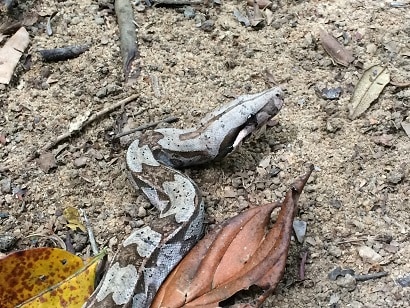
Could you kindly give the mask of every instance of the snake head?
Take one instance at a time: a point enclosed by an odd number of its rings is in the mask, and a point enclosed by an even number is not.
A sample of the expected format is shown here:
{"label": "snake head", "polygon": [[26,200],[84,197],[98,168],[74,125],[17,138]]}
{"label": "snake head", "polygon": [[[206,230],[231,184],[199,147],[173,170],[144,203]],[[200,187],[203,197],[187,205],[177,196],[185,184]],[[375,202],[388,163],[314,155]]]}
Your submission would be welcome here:
{"label": "snake head", "polygon": [[284,96],[283,92],[280,87],[276,87],[257,94],[240,96],[235,100],[236,104],[231,104],[233,108],[231,109],[228,108],[225,115],[221,116],[221,121],[225,118],[235,122],[235,125],[232,125],[230,131],[226,133],[224,140],[220,143],[219,153],[218,157],[221,158],[234,151],[240,146],[242,142],[252,134],[264,127],[268,121],[272,119],[282,109]]}

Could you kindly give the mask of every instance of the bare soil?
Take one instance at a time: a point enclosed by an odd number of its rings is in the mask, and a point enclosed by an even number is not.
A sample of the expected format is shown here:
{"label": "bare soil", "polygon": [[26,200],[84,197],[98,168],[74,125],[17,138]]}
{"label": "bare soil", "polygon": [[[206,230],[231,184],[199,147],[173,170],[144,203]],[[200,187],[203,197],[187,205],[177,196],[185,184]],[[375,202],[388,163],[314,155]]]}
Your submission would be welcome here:
{"label": "bare soil", "polygon": [[[6,234],[18,241],[4,248],[3,252],[51,244],[46,238],[31,235],[56,235],[65,240],[67,229],[63,211],[68,206],[84,209],[90,220],[99,246],[108,246],[111,254],[134,228],[149,222],[157,214],[127,180],[124,154],[131,137],[122,139],[120,144],[112,143],[112,136],[122,131],[172,115],[180,117],[180,121],[169,126],[190,127],[211,109],[241,94],[258,92],[272,86],[267,81],[265,70],[286,90],[285,106],[277,117],[278,124],[245,144],[241,149],[221,162],[184,171],[198,183],[205,197],[207,223],[213,224],[242,211],[252,204],[261,204],[281,199],[295,177],[304,172],[308,163],[313,163],[318,169],[311,178],[300,201],[299,219],[307,222],[307,233],[303,245],[293,240],[284,279],[263,307],[408,307],[410,291],[395,280],[410,274],[410,195],[410,139],[400,125],[403,120],[410,120],[410,89],[388,85],[374,104],[360,117],[353,121],[348,118],[349,99],[364,69],[379,63],[386,65],[396,82],[410,81],[410,9],[396,6],[407,1],[273,1],[273,23],[256,29],[242,26],[233,15],[235,7],[244,12],[244,1],[225,1],[220,5],[194,6],[196,19],[187,18],[182,7],[154,7],[135,13],[142,71],[136,83],[129,85],[124,84],[119,43],[119,34],[111,0],[21,1],[13,11],[15,19],[30,11],[43,15],[59,12],[52,20],[53,36],[46,35],[46,16],[28,28],[31,42],[20,63],[28,63],[28,55],[32,57],[30,66],[19,65],[11,84],[0,88],[0,133],[5,139],[0,145],[0,166],[10,168],[1,171],[0,234]],[[140,94],[138,100],[112,112],[53,149],[57,167],[43,171],[37,161],[26,162],[27,157],[67,130],[69,125],[88,112],[94,113],[134,93]],[[363,65],[344,67],[333,63],[320,44],[319,29],[325,28],[347,46]],[[76,59],[54,63],[44,63],[38,53],[39,49],[61,47],[76,44],[90,44],[90,49]],[[388,271],[387,277],[354,283],[346,282],[342,277],[332,282],[327,276],[336,266],[353,269],[357,275],[377,271]],[[86,236],[76,231],[72,240],[76,251],[85,256],[91,253]],[[344,90],[339,100],[325,100],[315,91],[326,87],[340,87]],[[305,281],[298,281],[299,253],[308,250]],[[382,257],[364,260],[358,252],[363,245],[371,248]],[[196,27],[196,22],[202,18],[214,21],[213,28]],[[247,293],[241,300],[246,302],[256,295]]]}

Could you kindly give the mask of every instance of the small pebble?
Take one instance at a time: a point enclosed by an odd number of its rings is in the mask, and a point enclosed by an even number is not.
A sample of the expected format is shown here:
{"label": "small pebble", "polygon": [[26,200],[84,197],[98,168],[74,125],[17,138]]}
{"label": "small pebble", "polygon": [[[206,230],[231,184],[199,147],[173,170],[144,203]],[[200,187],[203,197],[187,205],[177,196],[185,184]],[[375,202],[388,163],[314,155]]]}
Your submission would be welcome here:
{"label": "small pebble", "polygon": [[140,227],[144,226],[145,223],[144,222],[142,219],[140,219],[136,221],[130,221],[129,224],[132,229],[140,228]]}
{"label": "small pebble", "polygon": [[76,25],[80,23],[81,22],[81,18],[77,16],[73,17],[70,21],[70,22],[72,25]]}
{"label": "small pebble", "polygon": [[85,166],[86,166],[87,162],[87,158],[83,156],[80,157],[75,159],[73,163],[76,168],[81,168]]}
{"label": "small pebble", "polygon": [[138,210],[137,217],[142,218],[146,216],[147,214],[147,213],[146,209],[142,206],[140,206]]}
{"label": "small pebble", "polygon": [[391,184],[396,184],[400,183],[403,179],[404,178],[404,174],[402,172],[396,171],[391,171],[387,176],[387,181]]}
{"label": "small pebble", "polygon": [[102,87],[104,88],[99,89],[96,94],[97,97],[99,98],[103,98],[107,96],[108,92],[106,87]]}
{"label": "small pebble", "polygon": [[184,12],[184,16],[188,19],[193,19],[195,16],[195,11],[191,6],[187,6],[186,8],[185,6]]}
{"label": "small pebble", "polygon": [[353,275],[347,274],[343,277],[339,278],[336,282],[337,285],[347,289],[349,291],[354,291],[356,287],[356,280]]}
{"label": "small pebble", "polygon": [[369,263],[372,264],[380,262],[382,260],[382,256],[376,252],[376,251],[371,248],[367,246],[362,246],[358,248],[358,252],[360,256],[363,260],[364,261]]}
{"label": "small pebble", "polygon": [[0,237],[0,251],[3,252],[9,251],[16,242],[17,240],[17,238],[11,235],[7,234],[1,234]]}
{"label": "small pebble", "polygon": [[6,194],[11,192],[11,179],[9,178],[5,178],[1,180],[0,181],[0,189],[1,193]]}
{"label": "small pebble", "polygon": [[342,254],[342,250],[336,246],[330,246],[328,249],[329,254],[337,258],[339,258]]}
{"label": "small pebble", "polygon": [[210,32],[213,31],[214,27],[214,21],[212,20],[207,20],[202,23],[200,28],[206,32]]}
{"label": "small pebble", "polygon": [[305,221],[298,220],[294,220],[293,223],[293,228],[296,235],[297,239],[299,243],[303,243],[306,234],[307,224]]}
{"label": "small pebble", "polygon": [[410,285],[410,277],[409,275],[407,276],[401,277],[396,279],[396,282],[403,287],[409,287]]}
{"label": "small pebble", "polygon": [[337,294],[332,294],[330,297],[329,302],[329,306],[335,305],[339,302],[340,298],[341,297]]}

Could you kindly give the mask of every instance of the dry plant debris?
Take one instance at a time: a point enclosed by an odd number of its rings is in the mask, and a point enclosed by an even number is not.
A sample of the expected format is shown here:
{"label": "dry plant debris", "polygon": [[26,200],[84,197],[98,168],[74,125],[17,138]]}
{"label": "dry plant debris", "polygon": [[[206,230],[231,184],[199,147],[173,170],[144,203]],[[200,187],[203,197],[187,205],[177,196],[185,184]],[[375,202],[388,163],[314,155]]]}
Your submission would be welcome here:
{"label": "dry plant debris", "polygon": [[0,83],[9,84],[13,74],[15,68],[22,54],[27,47],[30,41],[29,34],[25,28],[21,27],[5,44],[0,50]]}
{"label": "dry plant debris", "polygon": [[264,291],[257,301],[257,307],[272,293],[284,274],[292,230],[292,222],[297,210],[297,201],[313,169],[312,166],[308,173],[296,180],[292,187],[287,193],[280,210],[279,215],[272,229],[268,233],[266,230],[272,210],[277,207],[277,202],[250,209],[230,219],[207,234],[184,258],[170,274],[159,290],[151,306],[155,308],[164,307],[174,308],[181,307],[218,307],[220,302],[229,298],[239,291],[247,289],[253,285],[261,287]]}
{"label": "dry plant debris", "polygon": [[344,48],[344,46],[340,44],[338,40],[326,31],[322,29],[320,31],[320,40],[322,45],[325,50],[332,58],[336,63],[348,67],[350,63],[354,61],[354,58],[352,52]]}
{"label": "dry plant debris", "polygon": [[70,59],[76,58],[77,57],[89,49],[89,45],[73,45],[75,46],[60,47],[62,48],[47,49],[39,50],[39,52],[45,62],[51,62],[64,61]]}
{"label": "dry plant debris", "polygon": [[389,72],[386,67],[378,65],[374,65],[365,71],[362,76],[355,88],[354,93],[350,101],[351,105],[350,114],[350,118],[354,119],[358,117],[362,114],[370,107],[371,103],[377,99],[384,88],[390,81],[390,76]]}
{"label": "dry plant debris", "polygon": [[82,232],[86,232],[86,228],[81,221],[79,210],[71,206],[68,206],[68,207],[64,209],[64,216],[67,221],[68,222],[67,227],[74,231],[78,229],[82,231]]}

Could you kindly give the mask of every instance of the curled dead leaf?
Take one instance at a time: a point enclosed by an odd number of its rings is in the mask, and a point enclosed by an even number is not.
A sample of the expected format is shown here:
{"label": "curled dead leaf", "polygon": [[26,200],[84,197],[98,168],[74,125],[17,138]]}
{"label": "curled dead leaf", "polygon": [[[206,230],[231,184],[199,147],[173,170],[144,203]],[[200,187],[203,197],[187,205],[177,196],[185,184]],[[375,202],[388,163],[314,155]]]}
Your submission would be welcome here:
{"label": "curled dead leaf", "polygon": [[320,40],[322,45],[325,50],[332,58],[336,63],[347,67],[350,63],[354,61],[354,58],[352,52],[344,48],[344,46],[339,43],[339,41],[330,34],[324,30],[322,28],[320,31]]}
{"label": "curled dead leaf", "polygon": [[250,209],[236,216],[209,232],[187,255],[170,274],[159,290],[151,306],[155,308],[164,307],[218,307],[220,302],[232,296],[237,292],[253,285],[261,287],[265,292],[258,298],[258,306],[271,294],[283,276],[289,247],[293,220],[297,207],[297,202],[304,186],[313,169],[313,165],[306,174],[295,181],[293,187],[288,192],[282,204],[278,219],[270,231],[266,231],[272,210],[279,205],[273,203]]}

